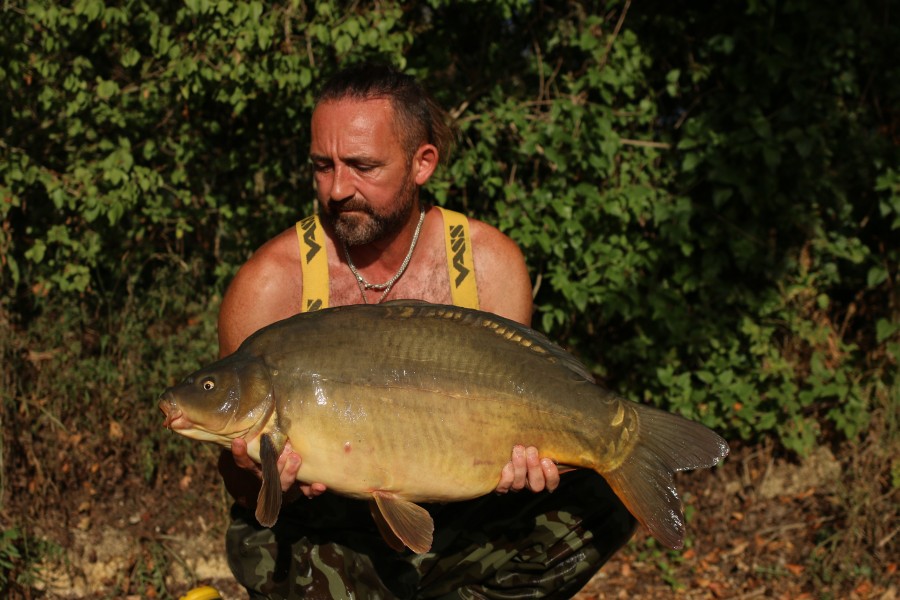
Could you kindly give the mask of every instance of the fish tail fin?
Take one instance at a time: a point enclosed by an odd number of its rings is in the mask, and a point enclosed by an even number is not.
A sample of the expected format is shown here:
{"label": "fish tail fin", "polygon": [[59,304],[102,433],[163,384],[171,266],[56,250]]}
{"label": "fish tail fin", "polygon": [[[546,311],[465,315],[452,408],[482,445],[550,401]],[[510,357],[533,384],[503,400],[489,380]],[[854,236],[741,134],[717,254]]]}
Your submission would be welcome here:
{"label": "fish tail fin", "polygon": [[674,472],[715,466],[729,451],[726,441],[710,429],[700,424],[670,413],[642,405],[634,405],[638,439],[622,462],[612,470],[602,474],[621,501],[654,538],[671,549],[683,548],[685,532],[683,508],[673,482]]}

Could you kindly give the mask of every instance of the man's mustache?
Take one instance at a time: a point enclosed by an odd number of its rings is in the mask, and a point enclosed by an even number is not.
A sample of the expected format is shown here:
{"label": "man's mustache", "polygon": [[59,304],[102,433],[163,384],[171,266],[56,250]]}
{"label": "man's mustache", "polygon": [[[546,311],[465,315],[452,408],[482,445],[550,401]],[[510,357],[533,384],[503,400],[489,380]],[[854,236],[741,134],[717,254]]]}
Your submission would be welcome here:
{"label": "man's mustache", "polygon": [[325,206],[327,212],[336,216],[344,212],[363,212],[371,215],[372,213],[371,207],[363,200],[355,198],[341,201],[334,201],[328,202]]}

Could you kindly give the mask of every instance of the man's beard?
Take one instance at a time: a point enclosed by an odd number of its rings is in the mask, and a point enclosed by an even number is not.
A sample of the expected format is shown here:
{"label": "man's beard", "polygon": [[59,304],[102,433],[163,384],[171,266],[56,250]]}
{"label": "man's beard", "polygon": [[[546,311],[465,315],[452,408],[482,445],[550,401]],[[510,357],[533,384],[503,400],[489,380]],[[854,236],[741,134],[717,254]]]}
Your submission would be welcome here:
{"label": "man's beard", "polygon": [[325,208],[323,203],[322,217],[331,226],[340,240],[348,246],[365,245],[389,236],[399,231],[407,223],[415,204],[418,189],[407,179],[397,194],[396,202],[388,213],[379,215],[364,201],[355,198],[345,201],[337,210]]}

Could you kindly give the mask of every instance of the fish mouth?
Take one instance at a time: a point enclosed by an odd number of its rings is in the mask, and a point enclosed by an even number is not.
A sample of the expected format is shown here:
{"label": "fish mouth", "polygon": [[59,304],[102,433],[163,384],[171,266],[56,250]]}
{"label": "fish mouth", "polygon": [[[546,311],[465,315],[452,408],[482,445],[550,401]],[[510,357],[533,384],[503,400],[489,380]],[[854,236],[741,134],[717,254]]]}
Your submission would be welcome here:
{"label": "fish mouth", "polygon": [[159,399],[158,406],[165,416],[164,427],[171,430],[182,429],[187,429],[191,427],[190,421],[185,417],[183,412],[177,405],[171,392],[167,391],[162,394]]}

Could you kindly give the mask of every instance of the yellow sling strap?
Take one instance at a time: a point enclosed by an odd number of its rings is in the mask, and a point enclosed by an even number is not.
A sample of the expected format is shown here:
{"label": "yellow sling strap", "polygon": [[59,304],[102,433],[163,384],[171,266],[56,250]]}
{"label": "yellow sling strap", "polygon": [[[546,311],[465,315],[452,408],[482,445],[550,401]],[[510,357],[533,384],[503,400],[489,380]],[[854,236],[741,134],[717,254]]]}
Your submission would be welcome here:
{"label": "yellow sling strap", "polygon": [[[479,309],[479,303],[474,268],[474,262],[467,218],[463,214],[439,207],[443,216],[445,245],[450,278],[451,296],[454,305],[468,308]],[[329,307],[329,274],[324,232],[317,215],[312,215],[296,223],[296,228],[302,264],[302,311],[307,312]]]}
{"label": "yellow sling strap", "polygon": [[442,214],[444,223],[444,234],[453,305],[469,308],[478,309],[479,305],[472,246],[467,217],[460,213],[439,207]]}
{"label": "yellow sling strap", "polygon": [[298,222],[295,226],[299,243],[302,266],[302,312],[308,312],[329,307],[329,273],[324,231],[317,215],[311,215]]}

